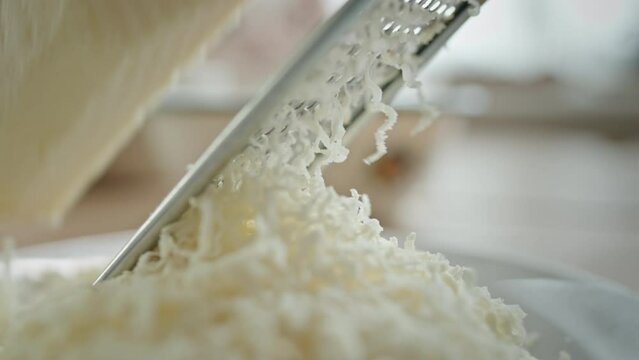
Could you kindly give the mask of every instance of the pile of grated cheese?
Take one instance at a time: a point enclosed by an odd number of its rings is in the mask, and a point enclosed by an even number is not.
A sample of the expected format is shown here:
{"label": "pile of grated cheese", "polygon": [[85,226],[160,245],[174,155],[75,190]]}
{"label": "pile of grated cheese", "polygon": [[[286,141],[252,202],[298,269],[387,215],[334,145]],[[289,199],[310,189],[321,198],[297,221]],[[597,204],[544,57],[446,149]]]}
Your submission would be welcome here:
{"label": "pile of grated cheese", "polygon": [[[351,196],[340,195],[325,184],[316,160],[320,154],[322,165],[345,160],[348,151],[343,142],[345,124],[353,108],[362,103],[388,115],[387,125],[378,132],[377,144],[383,144],[384,133],[396,116],[394,110],[381,102],[381,90],[375,84],[392,66],[411,76],[410,53],[426,35],[416,31],[383,32],[391,16],[417,23],[439,22],[438,15],[397,6],[404,2],[387,0],[380,4],[363,24],[334,49],[325,63],[308,79],[307,84],[287,98],[261,134],[214,179],[204,193],[192,200],[190,208],[180,219],[163,230],[157,249],[144,255],[133,271],[95,287],[86,286],[62,293],[51,292],[44,301],[12,315],[2,334],[3,359],[380,359],[533,359],[524,346],[526,338],[521,309],[492,298],[487,290],[475,285],[470,270],[450,264],[442,255],[416,250],[414,235],[401,242],[382,237],[380,223],[371,217],[369,199],[353,190]],[[382,145],[369,161],[384,155]]]}

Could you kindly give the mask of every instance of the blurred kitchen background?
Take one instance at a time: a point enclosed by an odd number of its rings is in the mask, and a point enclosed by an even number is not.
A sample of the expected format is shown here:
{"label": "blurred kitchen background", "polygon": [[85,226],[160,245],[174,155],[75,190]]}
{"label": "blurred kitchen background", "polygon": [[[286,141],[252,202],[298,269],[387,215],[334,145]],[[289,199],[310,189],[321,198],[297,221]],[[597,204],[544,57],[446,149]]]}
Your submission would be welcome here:
{"label": "blurred kitchen background", "polygon": [[[519,254],[550,259],[606,276],[639,290],[639,159],[639,2],[634,0],[489,0],[478,17],[471,19],[421,75],[428,102],[443,114],[430,128],[414,137],[409,136],[423,106],[414,92],[404,91],[396,101],[402,115],[389,140],[390,154],[372,166],[363,165],[362,158],[373,151],[372,132],[379,123],[372,124],[353,144],[350,160],[327,171],[329,182],[344,194],[353,187],[371,195],[375,214],[387,228],[403,235],[416,230],[421,246],[433,249],[460,248],[465,251],[494,254]],[[187,70],[150,116],[145,126],[104,175],[83,198],[59,229],[21,229],[17,234],[20,245],[136,228],[246,100],[287,60],[309,32],[344,2],[339,0],[251,0],[235,27],[206,54],[206,59]]]}

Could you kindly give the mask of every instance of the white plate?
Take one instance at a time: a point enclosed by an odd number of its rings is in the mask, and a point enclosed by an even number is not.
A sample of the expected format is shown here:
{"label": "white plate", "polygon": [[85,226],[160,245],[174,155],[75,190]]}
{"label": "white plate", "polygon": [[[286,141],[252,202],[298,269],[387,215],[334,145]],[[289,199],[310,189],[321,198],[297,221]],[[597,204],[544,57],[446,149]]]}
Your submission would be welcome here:
{"label": "white plate", "polygon": [[[564,267],[560,265],[508,254],[474,254],[448,249],[436,249],[446,255],[452,263],[465,265],[477,271],[479,283],[488,287],[494,296],[501,297],[508,303],[517,303],[528,313],[526,328],[539,336],[531,348],[531,352],[540,359],[557,359],[560,351],[567,351],[574,360],[639,360],[639,296],[619,285],[592,275]],[[85,267],[103,266],[114,256],[133,233],[128,231],[124,232],[91,236],[24,248],[18,250],[14,267],[15,274],[19,277],[32,277],[47,271],[54,271],[69,275]]]}

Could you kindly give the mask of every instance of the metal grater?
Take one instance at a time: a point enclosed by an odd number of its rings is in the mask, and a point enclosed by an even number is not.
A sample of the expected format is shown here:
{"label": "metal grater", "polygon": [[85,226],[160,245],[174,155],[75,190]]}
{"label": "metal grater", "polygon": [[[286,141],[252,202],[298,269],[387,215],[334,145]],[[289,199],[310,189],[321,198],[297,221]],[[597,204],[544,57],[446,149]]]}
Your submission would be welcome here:
{"label": "metal grater", "polygon": [[[312,35],[304,48],[275,80],[262,89],[234,118],[160,204],[98,278],[96,284],[132,269],[141,255],[156,246],[162,228],[174,221],[187,209],[189,200],[202,192],[225,165],[264,134],[279,133],[285,134],[287,128],[278,128],[278,119],[285,116],[313,116],[319,108],[327,106],[326,101],[315,94],[332,91],[331,101],[346,102],[350,115],[344,129],[327,129],[327,131],[343,131],[346,142],[375,113],[382,111],[388,116],[388,123],[393,121],[393,110],[386,105],[404,84],[403,76],[417,71],[426,64],[469,17],[476,13],[486,0],[350,0]],[[325,163],[321,149],[309,163],[308,167],[320,167]],[[375,45],[386,44],[384,53],[375,53]],[[322,119],[318,119],[320,126],[328,126]],[[385,127],[377,133],[383,138]],[[401,70],[396,65],[403,64]]]}

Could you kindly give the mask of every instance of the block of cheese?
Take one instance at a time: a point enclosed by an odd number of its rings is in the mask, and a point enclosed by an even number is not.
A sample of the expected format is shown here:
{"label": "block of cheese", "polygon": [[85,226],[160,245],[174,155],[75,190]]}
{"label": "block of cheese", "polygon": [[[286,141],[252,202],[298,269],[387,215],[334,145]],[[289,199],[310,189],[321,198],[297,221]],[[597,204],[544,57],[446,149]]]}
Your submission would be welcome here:
{"label": "block of cheese", "polygon": [[63,0],[52,1],[0,0],[0,224],[59,223],[64,214],[88,186],[103,170],[141,124],[145,110],[171,82],[178,69],[189,63],[234,14],[241,1],[207,0]]}

